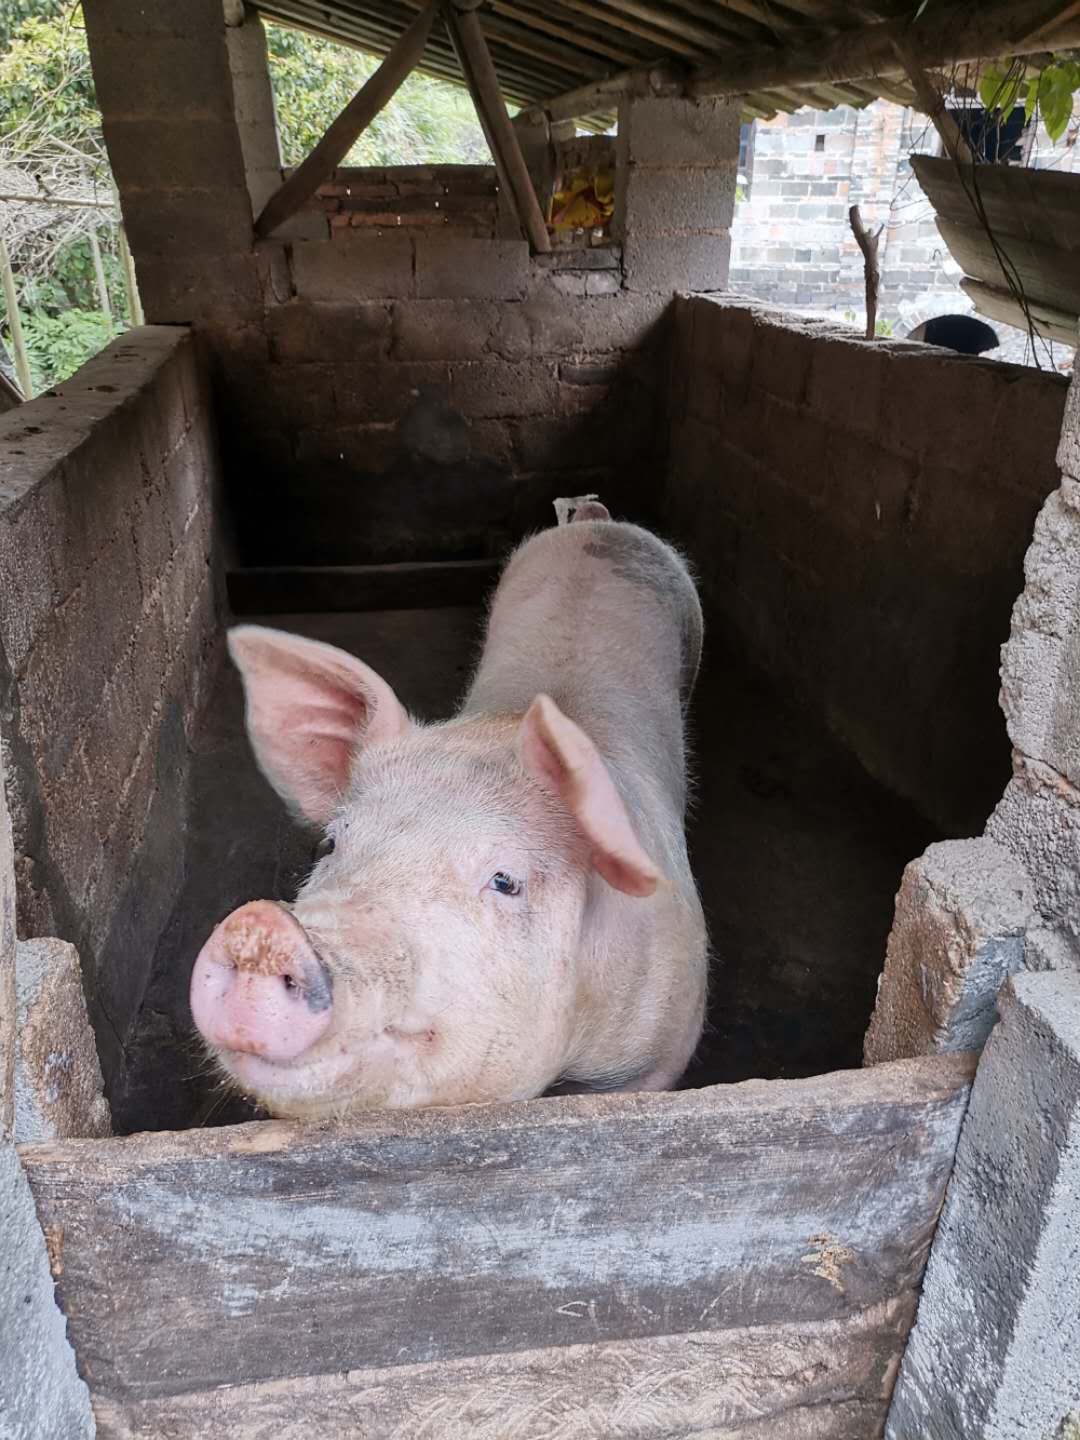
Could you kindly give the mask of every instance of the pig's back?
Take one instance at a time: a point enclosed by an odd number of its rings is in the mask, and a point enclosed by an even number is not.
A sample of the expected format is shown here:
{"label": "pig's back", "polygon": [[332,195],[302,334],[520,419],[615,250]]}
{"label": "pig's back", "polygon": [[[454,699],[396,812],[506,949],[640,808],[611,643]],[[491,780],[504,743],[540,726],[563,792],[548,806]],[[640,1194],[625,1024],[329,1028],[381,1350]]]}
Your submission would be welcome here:
{"label": "pig's back", "polygon": [[599,748],[628,778],[643,773],[655,775],[681,807],[685,799],[684,713],[696,678],[702,643],[702,616],[695,586],[682,559],[659,538],[637,526],[596,519],[545,530],[524,543],[510,559],[493,599],[482,658],[464,708],[466,713],[511,713],[525,710],[537,693],[544,692],[588,732]]}

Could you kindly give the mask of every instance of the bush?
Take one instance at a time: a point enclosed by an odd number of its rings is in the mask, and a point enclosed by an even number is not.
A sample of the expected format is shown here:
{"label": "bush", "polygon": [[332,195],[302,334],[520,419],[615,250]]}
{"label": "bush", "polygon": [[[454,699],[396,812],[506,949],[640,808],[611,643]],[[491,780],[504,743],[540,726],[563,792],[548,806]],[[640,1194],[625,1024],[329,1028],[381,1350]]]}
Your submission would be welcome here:
{"label": "bush", "polygon": [[98,310],[67,309],[54,316],[43,310],[36,310],[23,317],[23,328],[30,362],[35,394],[67,379],[83,364],[123,331],[123,325]]}

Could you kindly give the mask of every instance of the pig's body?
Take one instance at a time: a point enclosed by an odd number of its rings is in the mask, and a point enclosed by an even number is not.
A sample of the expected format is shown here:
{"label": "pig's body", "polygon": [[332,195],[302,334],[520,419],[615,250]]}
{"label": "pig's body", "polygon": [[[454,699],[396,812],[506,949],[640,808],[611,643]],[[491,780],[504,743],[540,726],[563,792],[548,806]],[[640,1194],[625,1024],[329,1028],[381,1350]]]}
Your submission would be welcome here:
{"label": "pig's body", "polygon": [[706,978],[706,930],[685,844],[687,773],[685,712],[697,673],[702,641],[702,616],[696,590],[679,556],[649,531],[608,520],[585,520],[544,531],[524,543],[510,560],[494,597],[481,661],[461,716],[523,714],[538,693],[547,694],[592,740],[606,762],[645,849],[668,881],[645,901],[613,891],[597,874],[589,878],[591,919],[580,961],[584,983],[579,1014],[580,1052],[569,1058],[565,1078],[607,1088],[669,1088],[682,1075],[702,1029]]}
{"label": "pig's body", "polygon": [[335,845],[289,909],[263,901],[244,907],[219,926],[196,963],[191,995],[196,1021],[227,1073],[276,1113],[318,1116],[362,1108],[525,1098],[560,1082],[605,1089],[666,1088],[677,1082],[696,1045],[704,1018],[706,931],[685,848],[686,765],[683,720],[700,653],[701,617],[695,589],[679,557],[648,531],[586,515],[607,513],[594,505],[580,509],[577,521],[536,535],[514,554],[495,593],[481,662],[460,713],[442,726],[417,726],[374,672],[332,648],[248,626],[232,634],[230,646],[245,678],[249,730],[264,773],[295,809],[326,828]]}

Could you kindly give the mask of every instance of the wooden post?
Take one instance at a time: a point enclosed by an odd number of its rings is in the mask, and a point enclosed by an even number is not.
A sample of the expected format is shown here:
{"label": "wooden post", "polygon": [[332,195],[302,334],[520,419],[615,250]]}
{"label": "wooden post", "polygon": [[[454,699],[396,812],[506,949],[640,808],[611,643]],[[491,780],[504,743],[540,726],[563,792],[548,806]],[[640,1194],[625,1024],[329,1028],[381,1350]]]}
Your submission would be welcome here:
{"label": "wooden post", "polygon": [[367,81],[330,126],[311,152],[267,202],[255,224],[256,237],[265,238],[300,209],[338,166],[376,115],[383,109],[422,58],[432,25],[438,0],[431,0],[389,52],[378,69]]}
{"label": "wooden post", "polygon": [[92,228],[88,233],[94,268],[100,310],[111,319],[112,313],[106,281],[101,250],[96,229]]}
{"label": "wooden post", "polygon": [[957,122],[948,112],[942,95],[916,57],[908,41],[897,38],[893,42],[893,50],[901,62],[914,90],[920,106],[928,116],[940,135],[946,151],[956,164],[973,164],[975,157]]}
{"label": "wooden post", "polygon": [[505,106],[489,50],[471,0],[450,0],[444,10],[447,26],[498,170],[500,182],[512,203],[518,220],[535,252],[546,253],[551,250],[551,240],[518,140]]}
{"label": "wooden post", "polygon": [[849,222],[864,259],[866,306],[866,339],[871,340],[875,338],[880,273],[878,265],[878,247],[883,225],[872,233],[868,232],[862,220],[859,206],[855,205],[849,208]]}
{"label": "wooden post", "polygon": [[24,399],[29,400],[34,395],[28,354],[22,329],[12,267],[6,243],[0,236],[0,269],[15,360],[16,371]]}
{"label": "wooden post", "polygon": [[123,271],[129,323],[132,328],[145,324],[145,319],[138,290],[134,264],[122,222],[118,227],[118,245]]}

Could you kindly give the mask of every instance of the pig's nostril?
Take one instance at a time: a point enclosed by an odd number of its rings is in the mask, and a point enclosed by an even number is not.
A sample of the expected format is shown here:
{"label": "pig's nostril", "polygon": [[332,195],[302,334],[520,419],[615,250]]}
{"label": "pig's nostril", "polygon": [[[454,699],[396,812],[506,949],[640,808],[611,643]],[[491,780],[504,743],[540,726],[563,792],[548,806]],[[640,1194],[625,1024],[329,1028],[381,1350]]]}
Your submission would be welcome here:
{"label": "pig's nostril", "polygon": [[291,974],[286,973],[282,977],[285,989],[289,992],[293,991],[299,988],[298,984]]}

